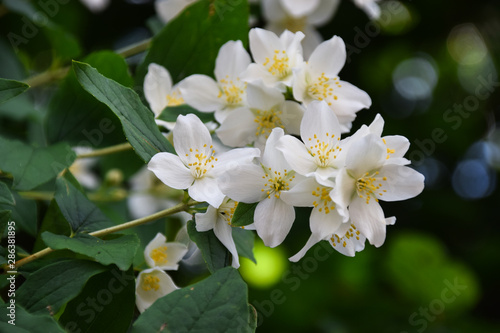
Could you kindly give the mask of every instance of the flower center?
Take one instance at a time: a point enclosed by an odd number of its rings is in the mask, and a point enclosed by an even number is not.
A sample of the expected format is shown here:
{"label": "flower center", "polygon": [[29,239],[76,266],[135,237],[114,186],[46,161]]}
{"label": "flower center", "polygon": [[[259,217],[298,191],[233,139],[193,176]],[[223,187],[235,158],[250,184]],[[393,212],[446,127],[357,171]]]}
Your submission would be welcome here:
{"label": "flower center", "polygon": [[[308,90],[308,94],[313,98],[321,101],[324,100],[328,100],[332,98],[337,101],[338,97],[333,94],[334,89],[331,87],[334,85],[340,88],[341,86],[337,78],[331,79],[325,76],[325,73],[322,73],[313,83],[309,85]],[[332,105],[331,101],[328,101],[328,105]]]}
{"label": "flower center", "polygon": [[160,286],[159,284],[160,280],[159,277],[156,276],[152,274],[147,274],[147,275],[143,277],[142,285],[141,285],[143,290],[148,291],[155,289],[153,290],[157,291],[158,290]]}
{"label": "flower center", "polygon": [[316,196],[319,200],[313,202],[314,207],[317,208],[319,207],[319,212],[323,212],[328,215],[330,211],[335,209],[335,207],[331,198],[330,195],[331,188],[325,187],[317,187],[316,189],[312,191],[312,195]]}
{"label": "flower center", "polygon": [[[321,141],[315,133],[312,138],[308,138],[308,144],[309,142],[308,149],[310,154],[315,158],[317,165],[322,166],[320,167],[325,167],[329,166],[332,158],[334,159],[338,156],[334,153],[338,150],[340,152],[342,149],[338,147],[338,145],[334,146],[332,142]],[[326,133],[326,138],[334,139],[335,134]],[[340,137],[338,137],[336,141],[340,141]]]}
{"label": "flower center", "polygon": [[265,176],[261,176],[265,181],[264,188],[260,190],[266,194],[267,198],[271,198],[271,194],[272,195],[279,199],[280,197],[281,191],[285,191],[290,189],[289,185],[293,180],[295,178],[294,171],[283,170],[283,174],[277,170],[273,172],[272,168],[264,169],[266,171]]}
{"label": "flower center", "polygon": [[[386,159],[389,159],[391,154],[394,154],[395,152],[395,150],[393,149],[387,148],[386,151],[387,149],[387,154]],[[385,145],[387,145],[386,140],[382,138],[383,141]]]}
{"label": "flower center", "polygon": [[284,128],[281,118],[282,111],[274,108],[270,110],[254,110],[255,117],[254,121],[259,124],[255,134],[257,136],[264,135],[266,139],[274,128],[277,127]]}
{"label": "flower center", "polygon": [[151,258],[152,258],[156,265],[159,265],[168,263],[167,246],[160,246],[160,247],[153,249],[150,254]]}
{"label": "flower center", "polygon": [[283,78],[287,76],[291,73],[289,66],[289,58],[285,50],[279,51],[281,50],[274,50],[274,55],[271,61],[268,56],[263,64],[263,65],[268,71],[270,73],[274,76],[278,76],[279,78]]}
{"label": "flower center", "polygon": [[351,224],[351,226],[343,237],[339,237],[339,236],[335,234],[330,238],[331,242],[334,247],[338,244],[338,245],[342,244],[343,247],[346,247],[347,243],[347,241],[352,239],[355,237],[357,241],[359,238],[360,233],[356,228],[354,224]]}
{"label": "flower center", "polygon": [[387,179],[386,177],[380,178],[376,176],[380,173],[377,171],[371,174],[367,173],[356,181],[356,187],[359,198],[365,198],[367,204],[368,204],[372,196],[376,198],[375,199],[378,203],[378,199],[376,197],[377,194],[381,196],[384,194],[381,192],[386,192],[386,190],[379,190],[382,186],[382,181],[386,181]]}
{"label": "flower center", "polygon": [[183,98],[179,92],[175,90],[176,91],[174,91],[166,96],[167,102],[167,106],[175,106],[180,105],[185,103],[184,99]]}
{"label": "flower center", "polygon": [[[190,163],[187,164],[190,169],[191,173],[195,179],[199,179],[204,177],[207,172],[212,168],[214,168],[214,163],[218,161],[218,159],[214,157],[215,151],[216,150],[212,150],[209,155],[206,155],[198,150],[199,149],[194,149],[190,148],[189,151],[191,152],[186,154],[186,157],[189,157]],[[210,149],[214,148],[211,144]],[[204,147],[208,146],[205,143]]]}
{"label": "flower center", "polygon": [[225,79],[220,80],[220,87],[221,89],[219,93],[218,98],[225,96],[226,103],[232,106],[239,106],[242,102],[242,95],[244,94],[244,90],[246,86],[246,83],[242,84],[239,78],[237,78],[236,84],[231,80],[228,81],[228,75]]}
{"label": "flower center", "polygon": [[238,204],[238,203],[239,202],[230,200],[225,204],[221,205],[218,211],[219,215],[226,221],[228,225],[231,225],[231,221],[233,217],[235,211]]}

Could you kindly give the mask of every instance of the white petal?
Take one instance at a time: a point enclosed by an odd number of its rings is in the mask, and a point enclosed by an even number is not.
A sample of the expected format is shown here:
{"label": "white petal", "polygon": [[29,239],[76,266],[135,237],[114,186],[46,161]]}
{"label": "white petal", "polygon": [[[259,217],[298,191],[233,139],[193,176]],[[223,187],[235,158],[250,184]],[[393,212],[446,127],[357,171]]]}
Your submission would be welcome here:
{"label": "white petal", "polygon": [[254,222],[258,234],[266,246],[271,247],[275,247],[281,244],[289,232],[295,219],[295,212],[293,207],[276,198],[274,195],[269,198],[266,198],[257,205],[254,216]]}
{"label": "white petal", "polygon": [[233,149],[221,154],[216,156],[218,160],[214,170],[214,173],[217,177],[225,173],[230,170],[233,170],[238,168],[242,165],[248,164],[253,162],[253,159],[260,156],[260,150],[256,148],[236,148],[238,149]]}
{"label": "white petal", "polygon": [[141,193],[133,193],[128,196],[127,201],[129,209],[130,214],[133,219],[138,219],[155,213],[159,211],[157,204],[156,198],[149,194]]}
{"label": "white petal", "polygon": [[[278,81],[277,77],[272,75],[265,67],[260,64],[253,63],[248,66],[248,68],[241,74],[241,78],[245,81],[250,82],[262,81],[262,85],[263,84],[268,87],[278,87]],[[248,100],[251,101],[251,99],[247,97]],[[247,93],[248,95],[248,90]]]}
{"label": "white petal", "polygon": [[302,42],[303,54],[305,60],[309,59],[311,55],[314,51],[324,40],[321,34],[311,25],[306,25],[302,31],[304,32],[305,36]]}
{"label": "white petal", "polygon": [[254,142],[256,138],[256,133],[258,125],[255,121],[255,116],[248,108],[244,107],[232,111],[224,120],[221,125],[216,131],[216,133],[220,140],[226,145],[232,147],[243,147]]}
{"label": "white petal", "polygon": [[386,148],[380,138],[373,134],[369,134],[360,139],[355,142],[353,142],[346,157],[346,168],[354,178],[359,178],[367,172],[379,169],[384,163],[386,159]]}
{"label": "white petal", "polygon": [[[284,9],[279,1],[273,0],[261,0],[261,10],[262,14],[267,22],[270,23],[278,22],[282,21],[286,19],[287,15]],[[268,30],[275,31],[267,26],[266,25],[266,29]],[[279,33],[284,30],[282,28]]]}
{"label": "white petal", "polygon": [[215,227],[218,215],[218,210],[212,206],[209,205],[206,212],[204,213],[197,213],[195,216],[196,226],[196,230],[199,232],[204,232],[210,230],[211,230]]}
{"label": "white petal", "polygon": [[342,38],[335,36],[330,39],[320,44],[311,55],[308,62],[312,76],[319,76],[325,72],[325,76],[331,78],[336,77],[344,65],[346,60],[346,48]]}
{"label": "white petal", "polygon": [[380,114],[377,114],[372,122],[368,127],[371,133],[380,136],[382,135],[383,129],[385,122],[383,118]]}
{"label": "white petal", "polygon": [[317,197],[312,194],[314,190],[315,191],[319,184],[315,180],[314,178],[307,178],[297,183],[294,187],[289,190],[281,192],[280,197],[284,202],[290,205],[300,207],[313,207],[313,202],[317,200]]}
{"label": "white petal", "polygon": [[321,0],[319,5],[308,17],[308,22],[313,25],[318,26],[328,23],[337,10],[340,0]]}
{"label": "white petal", "polygon": [[320,213],[319,208],[323,208],[321,203],[320,203],[318,207],[313,208],[310,218],[310,227],[313,234],[317,234],[322,239],[323,239],[335,233],[342,223],[343,217],[339,215],[338,211],[336,209],[328,211],[330,212],[325,214],[324,208]]}
{"label": "white petal", "polygon": [[339,81],[340,87],[334,86],[333,96],[337,96],[337,99],[333,98],[329,98],[328,102],[332,104],[330,106],[334,111],[339,118],[341,116],[346,117],[355,117],[355,113],[362,109],[370,107],[372,103],[371,99],[368,94],[364,91],[349,83],[345,81]]}
{"label": "white petal", "polygon": [[185,244],[173,242],[169,242],[171,243],[166,243],[168,254],[168,263],[159,265],[156,266],[164,270],[177,270],[178,268],[178,262],[180,262],[184,256],[188,251],[188,247]]}
{"label": "white petal", "polygon": [[181,161],[178,156],[168,153],[158,153],[153,156],[148,164],[148,169],[154,173],[158,179],[159,179],[166,185],[176,189],[186,189],[193,183],[194,179],[190,171]]}
{"label": "white petal", "polygon": [[292,101],[285,101],[283,105],[283,113],[281,117],[284,126],[287,133],[296,135],[300,135],[300,125],[305,111],[303,107],[299,103]]}
{"label": "white petal", "polygon": [[263,29],[257,28],[252,28],[249,33],[249,43],[251,52],[255,62],[259,64],[263,64],[266,60],[266,58],[271,58],[274,53],[274,49],[282,49],[282,43],[280,39],[277,35],[272,32]]}
{"label": "white petal", "polygon": [[252,164],[242,165],[237,168],[229,170],[218,178],[219,186],[222,192],[232,199],[239,202],[252,203],[259,201],[263,194],[262,189],[264,189],[265,180],[263,179],[264,175],[263,169],[259,166]]}
{"label": "white petal", "polygon": [[186,103],[196,109],[203,112],[210,112],[224,108],[226,104],[223,99],[219,99],[220,89],[216,81],[205,75],[195,74],[184,79],[179,85],[179,89]]}
{"label": "white petal", "polygon": [[224,44],[220,49],[218,55],[216,59],[215,72],[215,76],[219,82],[221,79],[236,79],[248,66],[252,62],[249,55],[243,46],[242,42],[239,40],[237,41],[229,41]]}
{"label": "white petal", "polygon": [[371,200],[367,203],[363,198],[355,197],[351,203],[349,209],[351,219],[360,231],[369,241],[373,246],[379,247],[384,243],[386,235],[386,224],[383,211],[378,202]]}
{"label": "white petal", "polygon": [[312,13],[320,4],[320,0],[310,0],[306,1],[302,0],[279,0],[284,8],[291,16],[299,18],[300,17],[306,16]]}
{"label": "white petal", "polygon": [[[410,143],[406,137],[397,135],[391,136],[384,136],[383,138],[385,142],[387,149],[391,150],[390,156],[387,162],[389,163],[405,165],[411,162],[404,158],[403,157],[409,149]],[[394,151],[394,153],[391,152]]]}
{"label": "white petal", "polygon": [[279,139],[279,140],[276,144],[276,148],[283,153],[284,157],[293,170],[300,174],[305,175],[316,171],[317,167],[316,163],[311,155],[305,147],[303,143],[294,137],[289,135],[285,135]]}
{"label": "white petal", "polygon": [[[306,145],[313,146],[320,142],[323,144],[328,144],[328,147],[333,147],[337,146],[340,138],[340,127],[336,116],[325,101],[316,101],[309,104],[303,118],[300,129],[302,139]],[[313,152],[316,150],[314,148],[309,150]]]}
{"label": "white petal", "polygon": [[376,177],[378,182],[382,184],[376,195],[380,200],[389,201],[396,201],[405,200],[416,196],[421,193],[424,187],[424,176],[411,168],[405,166],[389,164],[382,167],[379,171],[379,173]]}
{"label": "white petal", "polygon": [[195,114],[189,114],[187,115],[180,115],[173,130],[173,135],[174,147],[180,159],[187,165],[199,161],[195,158],[195,154],[200,153],[206,156],[210,156],[212,152],[211,146],[212,144],[212,139],[207,128]]}
{"label": "white petal", "polygon": [[[178,289],[179,289],[174,283],[168,274],[162,270],[158,268],[151,268],[140,272],[137,278],[136,287],[136,305],[138,309],[142,314],[145,310],[149,307],[158,299]],[[158,290],[151,288],[147,290],[150,286],[146,283],[144,283],[144,280],[148,275],[159,279],[157,284]]]}
{"label": "white petal", "polygon": [[317,243],[323,239],[318,236],[319,235],[311,234],[306,244],[298,253],[293,256],[289,258],[290,261],[295,262],[299,261],[306,254],[309,249]]}
{"label": "white petal", "polygon": [[167,95],[171,93],[172,87],[172,80],[170,75],[168,71],[163,67],[157,64],[151,63],[148,67],[148,72],[145,77],[144,84],[144,95],[156,117],[160,114],[163,109],[167,106]]}
{"label": "white petal", "polygon": [[265,167],[270,168],[274,171],[280,171],[286,169],[290,170],[291,169],[289,165],[286,161],[281,151],[278,150],[276,146],[280,138],[284,136],[284,131],[280,128],[274,128],[266,141],[266,145],[264,151],[262,155],[262,162]]}
{"label": "white petal", "polygon": [[349,214],[348,207],[351,201],[356,190],[355,185],[355,180],[348,174],[346,169],[341,169],[337,175],[335,180],[336,184],[335,188],[330,194],[333,200],[336,204],[336,209],[340,215],[344,216],[344,223],[349,219]]}
{"label": "white petal", "polygon": [[232,235],[232,227],[225,222],[219,221],[216,225],[214,229],[214,233],[220,241],[228,250],[231,254],[233,258],[232,266],[235,268],[239,268],[239,262],[238,253]]}
{"label": "white petal", "polygon": [[190,197],[197,201],[205,201],[216,208],[220,206],[225,196],[218,187],[218,183],[216,179],[210,177],[204,176],[206,177],[196,179],[192,185],[188,190]]}
{"label": "white petal", "polygon": [[247,88],[247,93],[248,105],[252,108],[263,110],[269,110],[276,106],[281,106],[285,100],[283,95],[279,89],[266,87],[261,81],[255,81],[257,82],[248,83]]}

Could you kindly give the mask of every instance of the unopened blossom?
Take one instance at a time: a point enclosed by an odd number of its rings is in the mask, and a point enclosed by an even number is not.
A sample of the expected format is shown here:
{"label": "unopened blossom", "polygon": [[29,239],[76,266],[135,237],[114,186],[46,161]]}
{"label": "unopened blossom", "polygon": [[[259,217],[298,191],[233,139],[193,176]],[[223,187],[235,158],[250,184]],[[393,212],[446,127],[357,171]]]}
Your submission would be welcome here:
{"label": "unopened blossom", "polygon": [[[195,215],[196,227],[197,231],[202,232],[213,230],[216,236],[232,255],[232,266],[235,268],[240,268],[239,259],[236,247],[232,234],[232,228],[231,221],[237,206],[238,202],[226,197],[218,209],[212,206],[208,206],[206,213],[199,213]],[[245,229],[250,230],[254,229],[253,225],[245,226]]]}
{"label": "unopened blossom", "polygon": [[249,144],[254,144],[257,148],[262,148],[274,128],[278,127],[283,129],[288,134],[299,134],[300,123],[304,114],[304,110],[301,105],[293,101],[286,101],[282,93],[276,88],[270,88],[263,85],[260,80],[254,83],[248,83],[247,90],[248,102],[248,106],[237,110],[228,116],[216,131],[216,134],[225,145],[233,147],[244,147]]}
{"label": "unopened blossom", "polygon": [[214,72],[216,80],[206,75],[196,74],[190,76],[184,79],[180,87],[182,94],[186,101],[186,103],[200,111],[205,112],[211,112],[215,111],[215,117],[217,121],[222,122],[233,110],[246,105],[246,84],[240,77],[251,62],[250,56],[244,48],[240,40],[226,42],[220,49],[217,58]]}
{"label": "unopened blossom", "polygon": [[166,238],[162,233],[158,233],[153,240],[151,240],[145,248],[144,253],[145,260],[149,267],[157,267],[164,270],[178,270],[178,262],[180,262],[188,250],[187,246],[184,244],[176,242],[166,242]]}
{"label": "unopened blossom", "polygon": [[174,148],[178,155],[165,152],[158,153],[152,157],[148,165],[148,169],[154,172],[157,177],[168,186],[178,189],[187,189],[191,198],[198,201],[205,201],[216,208],[220,206],[225,196],[220,190],[216,180],[229,169],[240,163],[250,162],[253,158],[260,155],[260,151],[255,148],[248,148],[234,149],[218,155],[213,148],[212,139],[208,130],[197,116],[189,114],[185,116],[180,115],[173,130]]}
{"label": "unopened blossom", "polygon": [[367,93],[361,90],[348,82],[340,80],[338,74],[344,65],[346,60],[346,48],[342,38],[335,36],[330,39],[320,44],[311,55],[307,63],[303,64],[300,68],[294,71],[293,90],[293,94],[295,99],[307,105],[315,100],[326,101],[328,105],[335,113],[338,119],[343,133],[348,132],[350,129],[358,111],[371,106],[371,100]]}
{"label": "unopened blossom", "polygon": [[155,8],[158,15],[163,22],[167,23],[176,17],[187,7],[198,0],[155,0]]}
{"label": "unopened blossom", "polygon": [[271,87],[277,87],[282,91],[286,91],[286,86],[292,86],[293,74],[293,69],[301,66],[303,62],[303,58],[301,42],[305,35],[300,31],[295,33],[285,30],[279,37],[274,33],[270,31],[258,28],[252,28],[249,34],[249,42],[251,53],[255,62],[249,65],[247,70],[241,76],[247,81],[262,80],[265,85]]}
{"label": "unopened blossom", "polygon": [[266,21],[265,28],[277,34],[281,34],[285,29],[293,32],[302,31],[305,35],[302,43],[304,58],[308,59],[313,50],[323,41],[323,38],[316,28],[325,24],[330,21],[341,0],[263,0],[261,6],[263,15]]}
{"label": "unopened blossom", "polygon": [[325,101],[315,101],[308,105],[300,126],[300,134],[302,141],[290,135],[286,135],[281,138],[277,145],[277,149],[281,151],[293,170],[302,175],[309,177],[314,176],[319,183],[325,183],[329,177],[334,177],[340,168],[344,167],[345,154],[340,145],[340,126],[335,114],[328,106]]}
{"label": "unopened blossom", "polygon": [[276,142],[285,134],[281,128],[274,128],[266,142],[262,157],[259,164],[249,163],[240,165],[236,168],[228,170],[220,182],[221,190],[231,199],[239,202],[250,203],[258,202],[254,215],[254,224],[258,234],[266,246],[273,247],[280,245],[290,230],[295,219],[295,212],[293,206],[283,201],[282,194],[293,188],[293,187],[304,178],[294,172],[284,158],[280,151],[276,149]]}
{"label": "unopened blossom", "polygon": [[168,274],[158,267],[144,270],[139,273],[136,282],[136,306],[141,313],[151,306],[156,300],[178,289],[179,289],[174,283]]}
{"label": "unopened blossom", "polygon": [[144,84],[144,91],[145,97],[149,104],[155,116],[155,120],[157,124],[166,127],[171,131],[175,123],[168,122],[158,119],[165,107],[170,106],[175,106],[184,104],[184,100],[179,89],[179,85],[173,85],[170,74],[167,69],[162,66],[152,63],[148,67],[148,72],[145,77]]}
{"label": "unopened blossom", "polygon": [[424,179],[423,175],[408,167],[399,164],[387,163],[387,147],[376,134],[368,134],[350,145],[346,158],[345,167],[337,174],[332,198],[336,202],[339,213],[355,222],[357,228],[371,243],[377,247],[381,246],[385,240],[386,228],[385,216],[378,200],[389,201],[397,201],[412,198],[419,194],[424,189]]}

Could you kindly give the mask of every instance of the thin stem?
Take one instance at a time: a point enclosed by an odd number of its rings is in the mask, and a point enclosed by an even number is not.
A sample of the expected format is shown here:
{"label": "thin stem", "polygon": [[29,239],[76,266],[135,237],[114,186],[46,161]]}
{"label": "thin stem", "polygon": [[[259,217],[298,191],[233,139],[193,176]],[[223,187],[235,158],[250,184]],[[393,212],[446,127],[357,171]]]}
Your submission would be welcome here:
{"label": "thin stem", "polygon": [[[183,211],[192,206],[199,204],[201,202],[191,201],[188,203],[181,203],[175,206],[145,217],[131,221],[115,226],[107,228],[90,233],[93,237],[101,237],[109,234],[128,229],[134,227],[139,226],[158,219],[164,217]],[[16,262],[15,270],[24,265],[42,257],[54,251],[54,250],[48,247]],[[9,268],[6,264],[3,268],[6,272]]]}
{"label": "thin stem", "polygon": [[132,146],[127,142],[125,143],[120,144],[113,146],[95,150],[88,153],[79,154],[77,157],[78,159],[83,158],[87,158],[101,156],[116,153],[127,150],[132,149]]}
{"label": "thin stem", "polygon": [[[67,66],[62,68],[56,69],[49,69],[41,73],[28,78],[24,81],[33,88],[44,84],[50,82],[64,78],[71,68],[71,66]],[[126,47],[116,51],[117,54],[122,56],[126,58],[144,51],[147,50],[151,43],[151,39],[147,39],[140,42]]]}

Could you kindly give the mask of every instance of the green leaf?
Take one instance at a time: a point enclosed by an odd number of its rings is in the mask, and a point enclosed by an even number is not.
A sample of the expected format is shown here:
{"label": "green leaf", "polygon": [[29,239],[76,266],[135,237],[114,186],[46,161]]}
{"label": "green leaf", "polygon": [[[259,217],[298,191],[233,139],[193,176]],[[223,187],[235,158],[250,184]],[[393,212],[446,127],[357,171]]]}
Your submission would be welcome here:
{"label": "green leaf", "polygon": [[253,252],[254,242],[255,236],[253,231],[249,230],[245,230],[241,228],[237,227],[232,227],[232,236],[236,246],[239,255],[247,258],[251,260],[256,264],[256,261]]}
{"label": "green leaf", "polygon": [[0,137],[0,156],[7,156],[9,157],[0,159],[0,170],[13,174],[14,180],[12,188],[18,190],[30,190],[54,178],[63,170],[71,165],[75,158],[75,154],[67,144],[61,143],[45,148],[34,148],[19,141],[15,140],[10,140]]}
{"label": "green leaf", "polygon": [[80,45],[77,39],[70,33],[63,28],[57,25],[53,24],[48,26],[44,28],[44,32],[46,36],[50,42],[58,58],[62,61],[70,60],[79,56],[82,50]]}
{"label": "green leaf", "polygon": [[179,105],[177,106],[167,106],[158,117],[158,119],[163,120],[169,122],[176,122],[179,115],[186,115],[191,113],[196,115],[204,123],[215,120],[213,113],[200,112],[193,108],[188,105]]}
{"label": "green leaf", "polygon": [[132,333],[155,332],[208,332],[253,332],[255,320],[250,314],[250,309],[248,303],[248,294],[247,287],[235,269],[231,267],[227,267],[218,271],[206,279],[193,285],[175,291],[159,299],[139,317],[133,326]]}
{"label": "green leaf", "polygon": [[204,232],[197,232],[194,221],[188,221],[187,228],[190,239],[196,243],[202,254],[203,258],[207,264],[209,271],[213,273],[218,270],[231,264],[231,256],[229,252],[221,242],[217,238],[212,230]]}
{"label": "green leaf", "polygon": [[[73,71],[71,71],[60,85],[49,105],[49,110],[46,120],[46,131],[49,142],[67,141],[75,145],[101,147],[122,143],[125,139],[119,120],[109,108],[98,101],[79,84]],[[96,68],[104,75],[126,86],[131,86],[133,82],[128,72],[128,67],[123,57],[109,51],[94,52],[83,60]]]}
{"label": "green leaf", "polygon": [[15,201],[13,196],[8,187],[5,183],[1,182],[0,183],[0,204],[15,205]]}
{"label": "green leaf", "polygon": [[173,152],[173,148],[159,130],[154,120],[154,115],[147,107],[142,104],[139,97],[132,89],[124,87],[116,82],[101,75],[98,71],[87,64],[77,62],[73,62],[73,67],[79,82],[84,88],[100,101],[108,106],[120,119],[126,137],[137,153],[145,162],[149,162],[152,156],[159,152]]}
{"label": "green leaf", "polygon": [[26,232],[31,236],[35,237],[37,232],[37,206],[35,200],[26,199],[20,196],[16,192],[12,192],[16,204],[13,206],[4,204],[0,204],[0,210],[7,210],[11,211],[11,220],[14,220],[16,223],[16,230],[22,230]]}
{"label": "green leaf", "polygon": [[0,235],[3,235],[5,229],[7,225],[10,220],[11,216],[11,211],[7,210],[0,210]]}
{"label": "green leaf", "polygon": [[[93,276],[87,283],[82,291],[78,296],[68,303],[63,313],[60,318],[60,321],[69,332],[92,333],[96,332],[117,333],[127,332],[134,315],[135,303],[135,287],[133,271],[123,272],[118,270],[115,265],[112,269],[100,274]],[[95,306],[88,302],[89,297],[95,300]]]}
{"label": "green leaf", "polygon": [[[54,319],[54,318],[49,315],[35,315],[28,312],[22,307],[15,303],[15,315],[13,317],[9,316],[11,312],[7,307],[10,304],[6,304],[2,305],[0,313],[0,332],[19,333],[46,333],[48,332],[61,333],[65,332]],[[9,323],[14,317],[16,319],[13,322],[15,326]]]}
{"label": "green leaf", "polygon": [[127,270],[132,264],[136,252],[140,244],[139,238],[135,235],[123,235],[117,238],[107,240],[103,240],[93,236],[85,234],[78,234],[72,238],[62,235],[58,235],[48,232],[44,232],[41,237],[47,246],[55,250],[67,249],[79,254],[82,254],[92,258],[104,265],[116,264],[123,271]]}
{"label": "green leaf", "polygon": [[254,221],[254,214],[256,207],[258,203],[254,203],[250,204],[239,202],[233,215],[233,217],[231,223],[234,226],[245,226],[253,223]]}
{"label": "green leaf", "polygon": [[55,200],[52,200],[49,205],[40,227],[39,232],[34,244],[33,251],[39,251],[43,249],[47,246],[41,238],[41,234],[46,231],[59,235],[65,235],[69,236],[72,232],[71,227],[69,223],[61,212],[60,208]]}
{"label": "green leaf", "polygon": [[54,198],[58,205],[63,215],[70,224],[74,233],[95,231],[101,229],[112,226],[112,224],[106,216],[100,211],[98,207],[94,204],[68,180],[64,177],[61,177],[56,180],[56,190]]}
{"label": "green leaf", "polygon": [[203,74],[212,76],[214,70],[216,57],[221,46],[229,40],[242,40],[246,46],[248,37],[248,6],[247,1],[217,0],[213,1],[202,0],[189,7],[175,19],[171,21],[158,35],[154,37],[149,51],[143,63],[138,69],[137,83],[141,85],[146,74],[150,63],[156,63],[167,68],[175,83],[192,74]]}
{"label": "green leaf", "polygon": [[104,271],[105,267],[97,263],[84,260],[63,260],[44,267],[33,273],[28,278],[19,288],[16,293],[16,303],[24,306],[26,310],[34,314],[52,314],[57,313],[62,306],[78,295],[89,278]]}
{"label": "green leaf", "polygon": [[30,86],[22,82],[0,78],[0,104],[22,93],[27,90]]}

